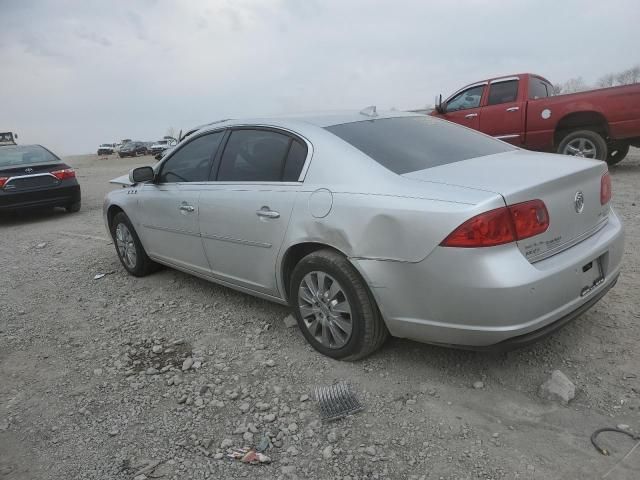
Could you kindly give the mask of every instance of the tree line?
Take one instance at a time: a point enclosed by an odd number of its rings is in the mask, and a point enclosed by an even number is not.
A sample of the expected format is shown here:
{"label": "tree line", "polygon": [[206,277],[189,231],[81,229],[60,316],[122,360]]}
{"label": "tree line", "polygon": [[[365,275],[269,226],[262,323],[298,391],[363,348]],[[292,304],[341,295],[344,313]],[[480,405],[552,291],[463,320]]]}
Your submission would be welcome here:
{"label": "tree line", "polygon": [[594,85],[590,85],[585,82],[582,77],[572,78],[563,83],[553,85],[555,94],[565,94],[578,92],[596,88],[603,88],[640,83],[640,64],[626,70],[616,73],[611,73],[604,75],[598,79]]}

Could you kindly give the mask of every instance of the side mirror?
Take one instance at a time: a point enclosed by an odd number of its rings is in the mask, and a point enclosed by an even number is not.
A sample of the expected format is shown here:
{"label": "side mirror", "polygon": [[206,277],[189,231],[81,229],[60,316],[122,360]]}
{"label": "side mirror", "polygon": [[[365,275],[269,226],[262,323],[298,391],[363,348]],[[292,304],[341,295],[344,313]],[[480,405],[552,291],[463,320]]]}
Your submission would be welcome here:
{"label": "side mirror", "polygon": [[442,96],[442,94],[440,94],[436,96],[434,104],[435,105],[435,109],[438,113],[442,114],[445,113],[446,109],[446,101],[443,105]]}
{"label": "side mirror", "polygon": [[131,183],[142,183],[146,182],[153,181],[155,177],[155,173],[152,167],[148,166],[133,168],[129,173],[129,179]]}

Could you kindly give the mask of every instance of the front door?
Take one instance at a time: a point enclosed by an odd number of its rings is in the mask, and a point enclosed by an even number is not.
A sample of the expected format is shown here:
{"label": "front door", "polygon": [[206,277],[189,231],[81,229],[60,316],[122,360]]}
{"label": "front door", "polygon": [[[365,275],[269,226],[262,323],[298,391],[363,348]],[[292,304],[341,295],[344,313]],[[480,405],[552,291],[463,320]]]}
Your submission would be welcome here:
{"label": "front door", "polygon": [[198,220],[200,195],[203,186],[209,178],[213,158],[224,135],[223,131],[201,135],[193,138],[164,160],[158,171],[155,182],[143,186],[140,193],[139,203],[141,207],[142,241],[148,254],[166,263],[204,274],[210,270],[202,245]]}
{"label": "front door", "polygon": [[220,279],[245,288],[281,298],[283,292],[277,290],[276,262],[289,222],[295,200],[302,187],[299,176],[307,157],[307,147],[305,142],[285,132],[272,129],[243,128],[232,131],[224,150],[220,157],[216,180],[207,185],[200,198],[200,228],[203,245],[214,276]]}
{"label": "front door", "polygon": [[441,115],[442,118],[476,130],[480,129],[480,106],[485,84],[470,87],[456,94],[446,102],[444,114]]}
{"label": "front door", "polygon": [[489,86],[489,91],[486,104],[481,110],[480,131],[499,139],[515,145],[521,145],[524,138],[524,110],[525,106],[524,102],[518,99],[518,95],[519,79],[502,79],[492,82]]}

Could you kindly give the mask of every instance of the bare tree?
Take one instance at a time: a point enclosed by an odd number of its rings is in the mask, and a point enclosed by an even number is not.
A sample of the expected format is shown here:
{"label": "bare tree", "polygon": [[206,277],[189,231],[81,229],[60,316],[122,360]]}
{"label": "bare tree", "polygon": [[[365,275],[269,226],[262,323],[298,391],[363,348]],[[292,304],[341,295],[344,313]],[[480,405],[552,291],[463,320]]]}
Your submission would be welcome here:
{"label": "bare tree", "polygon": [[554,95],[558,95],[558,94],[562,93],[562,84],[553,84],[553,91]]}
{"label": "bare tree", "polygon": [[561,93],[565,94],[579,92],[587,90],[589,88],[588,86],[581,77],[578,77],[567,80],[562,86],[561,89]]}
{"label": "bare tree", "polygon": [[640,79],[640,65],[637,65],[629,69],[619,73],[615,76],[616,82],[620,85],[625,85],[639,83]]}
{"label": "bare tree", "polygon": [[173,138],[177,138],[177,134],[174,127],[169,127],[165,135]]}
{"label": "bare tree", "polygon": [[605,88],[614,86],[614,85],[616,81],[616,75],[614,74],[607,74],[603,76],[596,82],[596,86],[600,88]]}

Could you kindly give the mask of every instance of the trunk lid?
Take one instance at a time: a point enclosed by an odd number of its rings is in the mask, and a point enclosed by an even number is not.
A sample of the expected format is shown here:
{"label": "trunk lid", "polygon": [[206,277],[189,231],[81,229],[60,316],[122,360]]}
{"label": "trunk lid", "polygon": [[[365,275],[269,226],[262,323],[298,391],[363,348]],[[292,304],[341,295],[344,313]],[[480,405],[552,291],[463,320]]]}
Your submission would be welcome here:
{"label": "trunk lid", "polygon": [[[484,190],[500,194],[508,205],[536,199],[542,200],[547,208],[550,222],[548,230],[542,234],[517,242],[519,249],[530,262],[538,261],[560,252],[591,236],[606,224],[610,205],[600,205],[601,176],[608,170],[604,162],[569,156],[519,151],[474,158],[415,172],[404,174],[406,178],[421,181],[451,184]],[[582,209],[580,205],[579,191],[582,197]]]}

